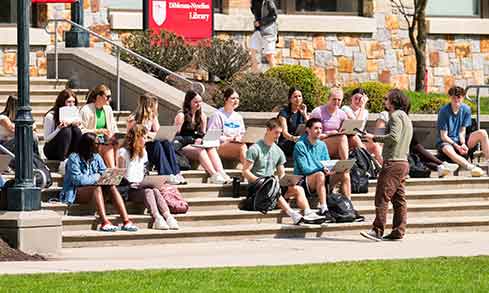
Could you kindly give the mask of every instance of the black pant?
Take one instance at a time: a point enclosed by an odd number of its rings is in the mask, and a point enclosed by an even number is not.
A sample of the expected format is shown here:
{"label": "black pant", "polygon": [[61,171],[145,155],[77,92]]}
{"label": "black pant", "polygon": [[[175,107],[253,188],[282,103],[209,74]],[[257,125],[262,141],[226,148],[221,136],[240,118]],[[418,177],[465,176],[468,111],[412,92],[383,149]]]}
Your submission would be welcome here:
{"label": "black pant", "polygon": [[61,129],[56,136],[46,143],[43,150],[46,157],[50,160],[55,160],[62,161],[68,157],[71,153],[75,151],[81,137],[82,133],[79,127],[73,126],[69,126]]}
{"label": "black pant", "polygon": [[159,139],[154,141],[146,143],[146,150],[148,154],[148,159],[150,164],[155,166],[157,170],[159,175],[175,175],[180,173],[180,168],[177,162],[176,157],[175,150],[173,145],[170,141],[166,140],[160,141]]}

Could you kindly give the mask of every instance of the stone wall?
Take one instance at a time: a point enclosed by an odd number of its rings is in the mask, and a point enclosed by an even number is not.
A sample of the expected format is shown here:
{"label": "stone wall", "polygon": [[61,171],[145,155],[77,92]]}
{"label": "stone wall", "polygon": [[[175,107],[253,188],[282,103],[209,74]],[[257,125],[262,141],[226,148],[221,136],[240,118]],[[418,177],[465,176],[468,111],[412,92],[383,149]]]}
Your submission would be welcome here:
{"label": "stone wall", "polygon": [[[15,47],[4,47],[0,49],[0,76],[12,76],[17,75],[17,51]],[[34,77],[39,76],[46,76],[47,72],[47,60],[44,48],[31,48],[30,56],[29,60],[30,68],[30,76]]]}

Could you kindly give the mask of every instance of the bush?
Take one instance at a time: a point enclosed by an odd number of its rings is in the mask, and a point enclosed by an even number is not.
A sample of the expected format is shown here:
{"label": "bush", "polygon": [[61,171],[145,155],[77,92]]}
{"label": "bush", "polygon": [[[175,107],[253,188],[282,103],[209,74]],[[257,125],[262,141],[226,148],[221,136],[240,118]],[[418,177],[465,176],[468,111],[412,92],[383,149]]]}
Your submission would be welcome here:
{"label": "bush", "polygon": [[237,76],[230,84],[222,85],[220,93],[214,97],[214,101],[217,106],[222,106],[224,102],[222,98],[222,91],[228,86],[232,87],[240,94],[240,105],[238,109],[240,111],[265,112],[271,111],[282,105],[287,103],[287,85],[282,80],[264,75],[266,74],[245,73],[245,74]]}
{"label": "bush", "polygon": [[428,93],[407,91],[406,94],[410,99],[411,103],[411,113],[430,114],[437,114],[440,108],[450,102],[450,98],[446,95],[437,93]]}
{"label": "bush", "polygon": [[223,40],[216,38],[209,42],[209,41],[201,43],[196,56],[197,64],[209,73],[214,75],[225,81],[229,80],[237,73],[245,70],[250,67],[250,60],[251,60],[249,52],[241,45],[231,39],[227,40]]}
{"label": "bush", "polygon": [[304,101],[308,108],[312,110],[312,109],[326,102],[327,98],[325,89],[319,79],[314,73],[311,68],[307,68],[299,65],[284,65],[271,68],[266,72],[266,76],[277,78],[281,79],[286,84],[287,92],[289,87],[296,87],[300,89],[303,95]]}
{"label": "bush", "polygon": [[[158,34],[153,31],[135,32],[125,39],[123,43],[125,47],[174,72],[178,71],[190,64],[193,59],[195,48],[187,44],[183,38],[171,32],[161,30]],[[168,74],[159,70],[152,66],[128,54],[121,52],[121,59],[144,71],[155,75],[164,80]]]}
{"label": "bush", "polygon": [[350,104],[351,94],[354,89],[359,87],[363,88],[366,92],[369,99],[367,106],[370,112],[377,113],[385,110],[384,109],[383,102],[386,95],[393,87],[390,85],[378,82],[365,82],[359,84],[347,87],[344,88],[344,104]]}

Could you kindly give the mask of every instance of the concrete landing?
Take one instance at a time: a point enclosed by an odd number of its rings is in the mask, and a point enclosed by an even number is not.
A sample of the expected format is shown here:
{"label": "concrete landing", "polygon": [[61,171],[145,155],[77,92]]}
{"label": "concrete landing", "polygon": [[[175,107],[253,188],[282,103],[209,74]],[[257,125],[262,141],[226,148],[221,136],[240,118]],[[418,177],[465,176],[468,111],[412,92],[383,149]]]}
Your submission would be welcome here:
{"label": "concrete landing", "polygon": [[20,274],[33,273],[99,271],[129,269],[133,270],[165,268],[191,268],[237,266],[278,265],[283,265],[378,259],[390,259],[419,258],[445,256],[466,256],[489,255],[489,232],[451,232],[447,233],[409,234],[402,242],[371,242],[356,234],[345,236],[316,238],[312,239],[267,239],[194,243],[187,243],[124,247],[113,247],[62,249],[61,254],[45,262],[12,262],[0,264],[0,274]]}

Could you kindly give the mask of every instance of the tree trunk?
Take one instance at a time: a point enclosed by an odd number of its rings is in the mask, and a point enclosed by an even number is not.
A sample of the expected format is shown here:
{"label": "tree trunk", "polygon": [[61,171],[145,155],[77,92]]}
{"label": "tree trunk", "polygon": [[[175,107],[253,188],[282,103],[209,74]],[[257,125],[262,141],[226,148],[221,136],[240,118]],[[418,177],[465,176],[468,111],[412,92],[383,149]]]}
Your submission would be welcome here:
{"label": "tree trunk", "polygon": [[426,64],[426,41],[427,37],[426,26],[426,16],[425,11],[426,5],[426,1],[424,1],[424,4],[418,4],[424,7],[419,11],[417,25],[417,34],[416,38],[417,44],[415,51],[417,65],[416,66],[416,80],[415,91],[425,91],[425,86]]}

